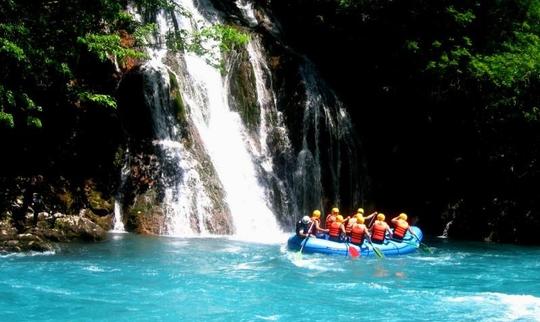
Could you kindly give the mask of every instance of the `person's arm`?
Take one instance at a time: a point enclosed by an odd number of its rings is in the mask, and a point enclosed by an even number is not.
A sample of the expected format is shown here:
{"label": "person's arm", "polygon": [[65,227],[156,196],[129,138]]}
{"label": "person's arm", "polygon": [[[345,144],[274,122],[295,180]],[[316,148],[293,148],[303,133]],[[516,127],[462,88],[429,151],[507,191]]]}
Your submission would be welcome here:
{"label": "person's arm", "polygon": [[365,234],[369,239],[371,238],[371,234],[369,230],[365,224],[364,227]]}
{"label": "person's arm", "polygon": [[372,227],[374,221],[375,220],[371,219],[379,213],[376,211],[366,217],[364,217],[366,223],[367,222],[369,221],[367,220],[370,220],[367,226]]}
{"label": "person's arm", "polygon": [[386,228],[385,234],[388,233],[388,235],[390,238],[393,234],[391,230],[390,229],[389,225],[386,223],[385,222]]}
{"label": "person's arm", "polygon": [[319,222],[317,221],[315,225],[316,234],[318,232],[323,232],[328,233],[329,231],[330,230],[321,228]]}

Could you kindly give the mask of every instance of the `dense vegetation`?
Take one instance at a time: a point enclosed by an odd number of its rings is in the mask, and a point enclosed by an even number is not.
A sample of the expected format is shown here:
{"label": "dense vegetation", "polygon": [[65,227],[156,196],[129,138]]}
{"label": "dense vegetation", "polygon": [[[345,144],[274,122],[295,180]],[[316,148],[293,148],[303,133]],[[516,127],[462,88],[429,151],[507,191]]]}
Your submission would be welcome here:
{"label": "dense vegetation", "polygon": [[534,231],[540,227],[539,202],[540,108],[539,84],[540,70],[540,1],[532,0],[445,1],[314,0],[303,1],[271,2],[272,9],[284,23],[285,34],[315,60],[350,106],[364,144],[370,175],[373,180],[373,197],[377,205],[391,212],[405,210],[421,215],[424,225],[441,232],[446,222],[454,219],[452,235],[479,238],[490,236],[493,240],[527,242],[537,241]]}

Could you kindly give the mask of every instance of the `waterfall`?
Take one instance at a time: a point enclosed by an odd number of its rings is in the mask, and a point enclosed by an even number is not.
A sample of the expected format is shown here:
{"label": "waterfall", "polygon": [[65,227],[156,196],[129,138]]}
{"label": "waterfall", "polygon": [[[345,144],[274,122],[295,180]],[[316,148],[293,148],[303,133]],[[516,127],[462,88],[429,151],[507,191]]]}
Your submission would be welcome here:
{"label": "waterfall", "polygon": [[448,234],[451,226],[453,222],[453,220],[450,220],[445,226],[444,231],[443,229],[442,235],[436,237],[440,238],[445,239],[449,238],[448,237]]}
{"label": "waterfall", "polygon": [[[256,240],[280,235],[280,231],[275,217],[266,198],[266,193],[258,181],[258,176],[252,156],[248,150],[249,137],[238,113],[231,110],[228,104],[226,84],[219,70],[207,63],[203,57],[188,53],[184,55],[187,75],[182,83],[187,87],[183,92],[185,100],[191,112],[191,117],[198,131],[210,157],[226,193],[225,200],[231,212],[236,236],[242,239]],[[183,27],[188,30],[193,30],[192,22],[196,21],[203,25],[208,25],[212,23],[195,8],[192,1],[183,0],[179,3],[192,14],[192,19],[187,20],[184,16],[177,16],[178,20],[184,22]],[[206,13],[212,13],[212,8],[206,7]],[[213,12],[213,19],[218,20],[217,14]]]}
{"label": "waterfall", "polygon": [[[209,188],[208,181],[216,180],[223,191],[224,212],[230,212],[235,239],[266,241],[282,239],[282,234],[269,202],[267,189],[261,184],[258,163],[262,151],[252,151],[252,141],[238,113],[231,110],[228,104],[228,85],[220,70],[208,62],[206,58],[190,53],[173,54],[162,48],[148,50],[151,58],[142,68],[145,81],[145,96],[151,111],[156,147],[162,174],[160,179],[165,185],[163,204],[166,224],[161,233],[178,236],[205,235],[212,231],[220,230],[210,226],[225,222],[216,218],[216,191]],[[177,0],[177,4],[190,15],[175,13],[174,19],[167,19],[162,11],[156,18],[161,41],[167,32],[176,28],[194,32],[219,21],[217,14],[209,4],[198,3],[198,7],[190,0]],[[175,111],[171,111],[171,93],[175,90],[172,81],[176,82],[184,105],[187,119],[181,129]],[[189,133],[190,143],[186,144],[185,129]],[[220,57],[221,53],[215,51],[213,56]]]}
{"label": "waterfall", "polygon": [[297,202],[292,188],[286,177],[280,177],[275,171],[278,166],[274,160],[277,153],[287,156],[286,159],[292,159],[292,148],[287,127],[285,126],[283,118],[283,113],[278,110],[277,105],[277,100],[273,91],[272,78],[271,72],[266,62],[267,58],[264,54],[260,38],[254,35],[246,48],[254,74],[258,106],[260,110],[260,121],[259,130],[256,137],[257,142],[251,144],[251,150],[260,165],[260,171],[266,179],[266,187],[274,187],[268,191],[270,195],[266,198],[273,201],[273,209],[282,219],[290,219],[286,215],[293,214],[298,215]]}
{"label": "waterfall", "polygon": [[[255,13],[253,3],[247,0],[238,0],[234,2],[248,27],[263,25],[269,33],[265,35],[251,32],[249,44],[235,52],[223,56],[214,40],[206,40],[203,46],[210,51],[210,58],[189,52],[173,52],[165,48],[167,32],[174,31],[190,34],[217,23],[222,23],[222,17],[207,0],[175,0],[179,12],[159,11],[155,17],[157,30],[154,41],[158,46],[148,48],[149,60],[140,69],[143,80],[145,105],[150,112],[152,128],[152,144],[158,166],[158,179],[164,191],[156,193],[161,197],[158,201],[163,220],[157,233],[178,236],[203,236],[211,234],[231,234],[237,239],[257,241],[283,241],[283,233],[279,226],[292,227],[296,218],[317,208],[322,209],[330,203],[337,204],[342,197],[357,206],[361,184],[357,167],[363,165],[359,160],[352,125],[343,105],[323,81],[309,60],[293,52],[297,80],[293,80],[295,101],[277,91],[283,82],[274,83],[275,69],[270,68],[263,37],[278,37],[280,28],[265,12]],[[214,65],[216,57],[226,57],[220,70]],[[247,105],[240,97],[248,91]],[[254,117],[255,121],[251,122],[245,117]],[[232,90],[241,87],[244,92]],[[250,114],[246,115],[246,105]]]}
{"label": "waterfall", "polygon": [[113,228],[112,232],[121,233],[125,232],[125,228],[122,220],[121,205],[119,201],[115,199],[114,204],[114,211]]}
{"label": "waterfall", "polygon": [[349,115],[336,95],[323,81],[311,62],[304,58],[300,71],[302,81],[305,87],[305,93],[306,99],[304,104],[302,146],[297,158],[297,167],[294,174],[297,185],[296,190],[298,199],[305,214],[315,207],[321,209],[326,205],[321,203],[325,195],[331,203],[325,206],[338,206],[346,196],[353,208],[362,202],[360,195],[362,184],[359,172],[364,167],[358,156],[358,148]]}
{"label": "waterfall", "polygon": [[[310,213],[313,209],[344,205],[353,209],[364,205],[363,189],[368,184],[362,180],[365,165],[359,153],[360,149],[350,118],[343,104],[324,81],[311,61],[302,55],[288,49],[290,55],[298,58],[298,81],[304,92],[293,92],[278,100],[272,88],[272,75],[265,63],[265,58],[251,59],[256,56],[264,57],[260,41],[252,41],[247,49],[255,72],[259,102],[261,109],[261,142],[266,138],[264,129],[271,133],[270,137],[279,137],[280,146],[274,148],[273,157],[279,153],[286,161],[274,165],[274,172],[278,171],[276,183],[280,188],[281,194],[285,196],[283,202],[289,205],[285,210],[297,216]],[[281,28],[277,22],[261,9],[255,15],[253,2],[246,0],[237,0],[236,4],[250,27],[260,26],[281,43]],[[284,105],[293,110],[288,112],[289,119],[299,106],[289,105],[290,96],[304,96],[303,102],[296,102],[303,105],[303,113],[300,119],[289,124],[289,130],[300,132],[301,138],[293,148],[287,128],[283,123],[283,114],[277,110],[278,105]],[[270,118],[277,119],[267,128],[263,121]],[[293,127],[301,123],[301,131]],[[283,222],[291,218],[280,218]],[[261,103],[260,97],[267,97]],[[276,128],[281,132],[276,136]]]}

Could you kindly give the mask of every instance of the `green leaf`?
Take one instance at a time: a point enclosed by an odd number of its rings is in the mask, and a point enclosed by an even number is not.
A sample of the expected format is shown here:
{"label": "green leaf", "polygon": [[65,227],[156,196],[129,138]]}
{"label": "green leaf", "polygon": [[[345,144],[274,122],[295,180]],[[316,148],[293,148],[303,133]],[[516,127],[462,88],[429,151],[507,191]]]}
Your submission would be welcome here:
{"label": "green leaf", "polygon": [[42,128],[42,123],[40,119],[36,117],[32,116],[28,116],[27,118],[27,122],[26,122],[28,127],[32,128],[36,128],[38,129]]}
{"label": "green leaf", "polygon": [[84,101],[96,103],[96,104],[110,108],[116,109],[117,107],[117,102],[112,96],[103,94],[98,94],[87,92],[82,92],[80,95],[81,100]]}
{"label": "green leaf", "polygon": [[14,123],[14,118],[12,114],[4,112],[5,111],[0,111],[0,127],[3,128],[14,128],[15,124]]}

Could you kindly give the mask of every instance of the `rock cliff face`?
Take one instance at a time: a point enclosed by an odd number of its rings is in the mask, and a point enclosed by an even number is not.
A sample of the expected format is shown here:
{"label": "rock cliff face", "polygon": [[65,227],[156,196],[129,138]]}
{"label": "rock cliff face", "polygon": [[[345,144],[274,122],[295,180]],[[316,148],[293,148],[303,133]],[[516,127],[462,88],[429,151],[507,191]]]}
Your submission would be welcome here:
{"label": "rock cliff face", "polygon": [[[25,180],[21,178],[13,185],[21,188],[24,194],[12,196],[13,203],[3,211],[0,217],[0,252],[50,251],[55,249],[53,243],[57,242],[86,241],[98,241],[106,238],[106,232],[112,228],[112,214],[113,210],[110,202],[102,197],[101,192],[96,191],[94,185],[88,182],[81,196],[81,203],[84,204],[78,213],[71,213],[78,208],[70,193],[64,191],[56,191],[60,186],[49,184],[44,177],[40,177],[25,187]],[[18,193],[18,190],[9,190],[3,194],[8,196],[12,193]]]}

